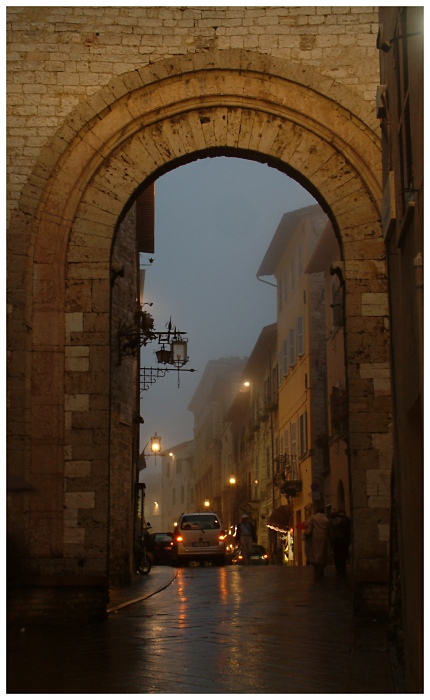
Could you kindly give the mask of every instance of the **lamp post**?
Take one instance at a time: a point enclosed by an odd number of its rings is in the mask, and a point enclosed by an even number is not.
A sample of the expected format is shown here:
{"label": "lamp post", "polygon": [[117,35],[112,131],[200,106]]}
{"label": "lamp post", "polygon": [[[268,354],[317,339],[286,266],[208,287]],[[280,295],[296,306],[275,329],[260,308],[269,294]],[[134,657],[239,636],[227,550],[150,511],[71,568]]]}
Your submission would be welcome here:
{"label": "lamp post", "polygon": [[[141,540],[145,519],[144,513],[145,499],[145,484],[139,481],[139,472],[146,468],[146,460],[150,455],[144,453],[148,444],[147,442],[140,455],[138,465],[138,470],[136,475],[135,494],[136,501],[135,506],[135,530],[134,534],[136,547],[140,547]],[[150,438],[150,449],[155,458],[161,449],[161,437],[156,433]]]}
{"label": "lamp post", "polygon": [[238,520],[237,507],[237,481],[235,476],[230,476],[229,483],[232,487],[234,489],[233,494],[233,498],[230,502],[230,504],[233,503],[233,505],[231,508],[232,515],[231,516],[231,524],[235,524]]}

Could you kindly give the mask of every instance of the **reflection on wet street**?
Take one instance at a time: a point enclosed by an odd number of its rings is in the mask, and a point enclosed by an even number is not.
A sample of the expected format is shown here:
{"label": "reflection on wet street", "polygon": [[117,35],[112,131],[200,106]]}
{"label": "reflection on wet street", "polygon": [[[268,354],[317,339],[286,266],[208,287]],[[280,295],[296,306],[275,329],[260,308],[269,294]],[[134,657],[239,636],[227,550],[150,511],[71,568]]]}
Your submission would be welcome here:
{"label": "reflection on wet street", "polygon": [[333,571],[328,571],[325,580],[315,582],[310,567],[204,567],[180,569],[176,578],[169,587],[146,600],[132,605],[110,615],[106,621],[77,629],[27,629],[23,632],[13,631],[9,636],[8,692],[35,693],[279,693],[348,692],[351,680],[350,657],[352,626],[351,596],[347,580],[338,580]]}

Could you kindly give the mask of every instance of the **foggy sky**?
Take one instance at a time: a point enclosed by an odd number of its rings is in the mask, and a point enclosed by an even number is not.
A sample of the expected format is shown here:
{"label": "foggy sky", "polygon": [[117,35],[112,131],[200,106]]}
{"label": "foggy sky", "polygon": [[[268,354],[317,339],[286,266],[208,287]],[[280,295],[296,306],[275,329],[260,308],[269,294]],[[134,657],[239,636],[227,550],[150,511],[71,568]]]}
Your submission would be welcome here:
{"label": "foggy sky", "polygon": [[[156,431],[162,438],[162,450],[193,438],[193,415],[187,408],[209,360],[232,356],[249,357],[263,326],[276,322],[276,289],[257,280],[256,273],[283,214],[316,203],[312,196],[293,180],[266,165],[241,159],[223,157],[201,160],[181,167],[161,177],[155,184],[155,248],[154,261],[150,267],[146,267],[145,300],[154,304],[149,310],[155,321],[155,330],[162,331],[170,318],[179,331],[187,331],[189,363],[184,367],[196,369],[195,373],[183,372],[179,376],[173,371],[142,392],[141,413],[145,421],[141,429],[141,451]],[[141,366],[156,366],[155,350],[159,347],[154,342],[142,350]],[[148,468],[154,467],[154,457],[148,460]]]}

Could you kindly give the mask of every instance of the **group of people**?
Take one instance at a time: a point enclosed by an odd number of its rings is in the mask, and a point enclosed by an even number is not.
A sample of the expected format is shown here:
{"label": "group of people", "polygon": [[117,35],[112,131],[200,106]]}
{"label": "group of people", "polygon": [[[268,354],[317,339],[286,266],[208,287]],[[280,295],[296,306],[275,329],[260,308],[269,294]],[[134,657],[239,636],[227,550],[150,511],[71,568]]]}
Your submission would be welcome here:
{"label": "group of people", "polygon": [[315,578],[321,578],[324,574],[324,569],[327,564],[331,545],[336,570],[338,574],[344,575],[346,571],[351,540],[351,521],[343,510],[333,512],[330,518],[326,516],[323,507],[317,507],[315,513],[306,521],[304,534],[307,563],[311,564],[314,568]]}
{"label": "group of people", "polygon": [[[331,546],[337,574],[345,575],[349,556],[349,550],[351,542],[351,520],[343,510],[335,511],[331,514],[330,518],[326,516],[323,506],[315,508],[315,513],[306,521],[304,530],[305,548],[307,563],[313,565],[316,578],[321,578],[324,574],[324,570],[327,565]],[[254,526],[248,515],[244,513],[236,530],[236,539],[244,559],[245,564],[249,563],[252,552],[252,546],[257,540]]]}

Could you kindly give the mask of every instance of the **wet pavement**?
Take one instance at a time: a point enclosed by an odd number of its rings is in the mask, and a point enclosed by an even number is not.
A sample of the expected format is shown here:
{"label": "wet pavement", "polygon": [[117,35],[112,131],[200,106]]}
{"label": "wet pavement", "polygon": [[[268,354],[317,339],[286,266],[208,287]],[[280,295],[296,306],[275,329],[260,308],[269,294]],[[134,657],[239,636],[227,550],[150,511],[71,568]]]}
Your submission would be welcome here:
{"label": "wet pavement", "polygon": [[315,581],[310,567],[269,566],[265,567],[207,567],[180,568],[156,567],[125,590],[112,592],[107,620],[83,627],[58,629],[29,627],[24,630],[10,628],[8,635],[8,693],[115,694],[144,693],[174,694],[339,693],[374,693],[393,694],[395,690],[383,626],[375,620],[353,620],[350,584],[347,578],[339,579],[331,566],[327,568],[325,579]]}

